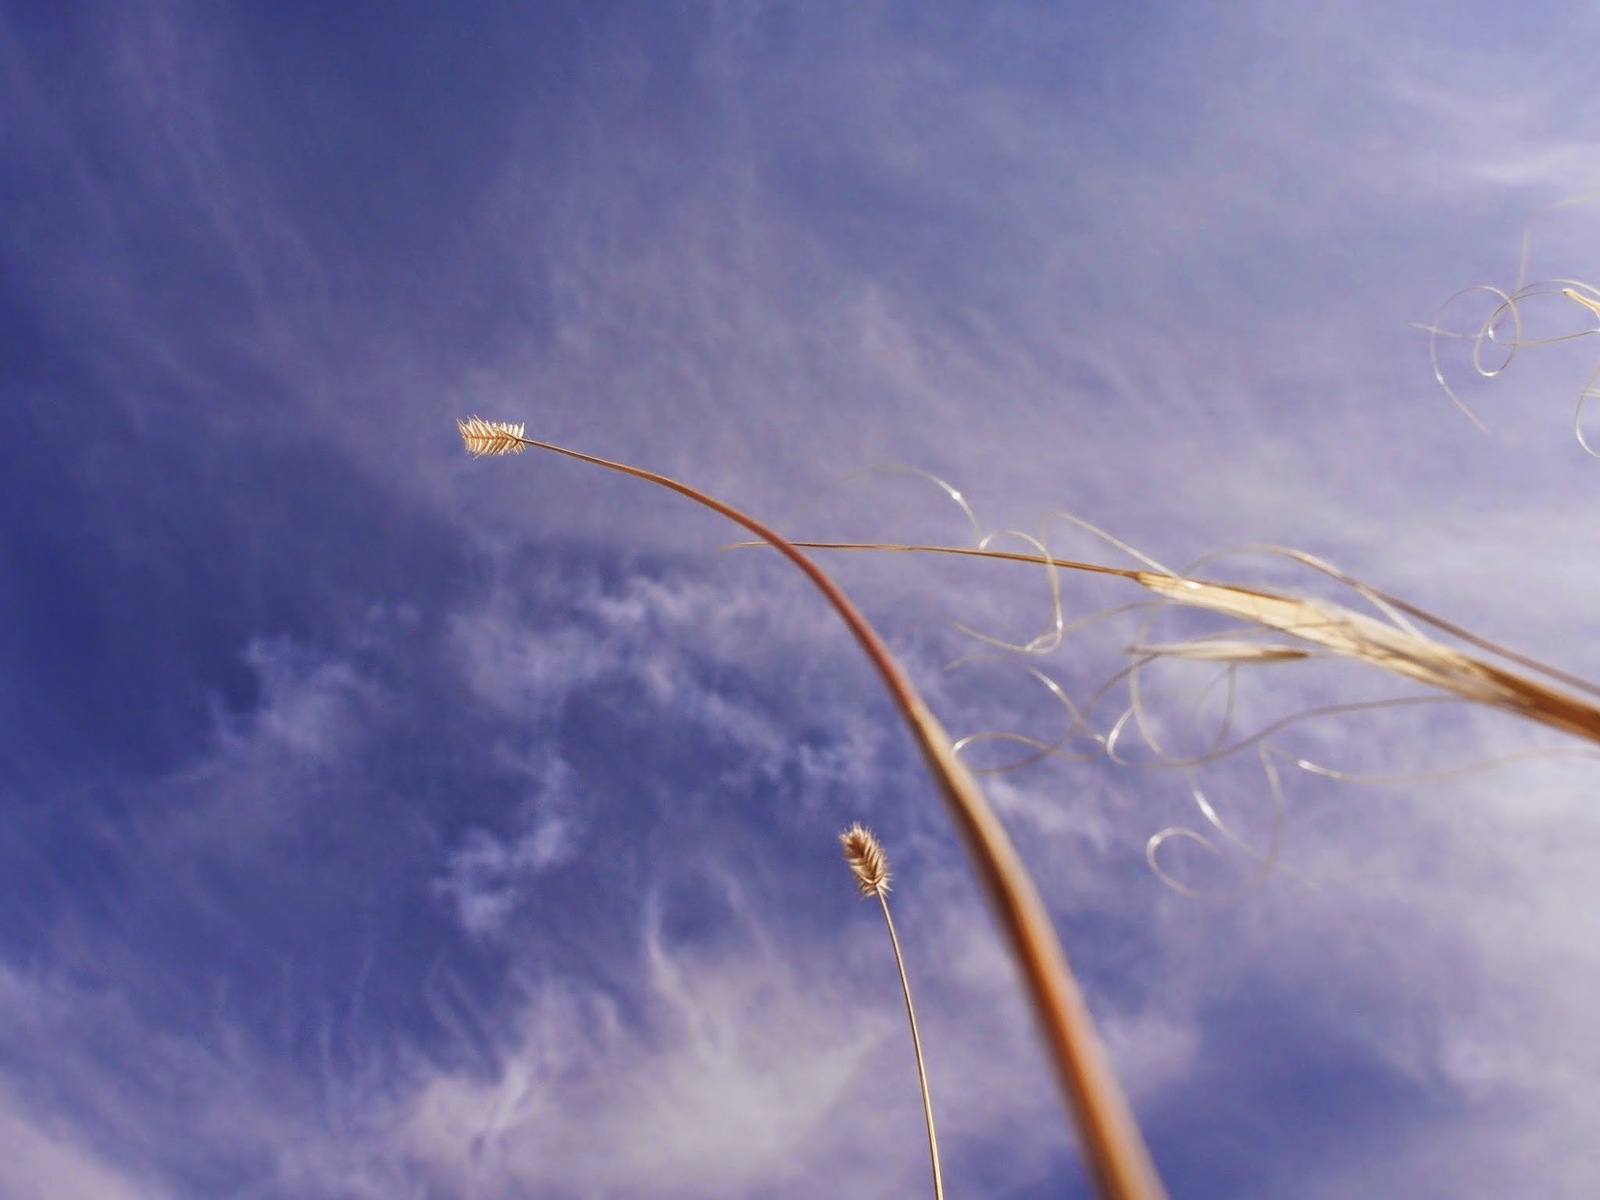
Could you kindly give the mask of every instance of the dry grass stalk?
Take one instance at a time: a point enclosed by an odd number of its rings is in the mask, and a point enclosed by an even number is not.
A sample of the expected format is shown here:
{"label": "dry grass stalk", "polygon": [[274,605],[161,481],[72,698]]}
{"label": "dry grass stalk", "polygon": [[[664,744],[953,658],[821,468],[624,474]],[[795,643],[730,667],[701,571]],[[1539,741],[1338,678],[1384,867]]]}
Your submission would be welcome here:
{"label": "dry grass stalk", "polygon": [[1196,640],[1187,642],[1171,643],[1141,643],[1128,648],[1128,654],[1146,658],[1180,658],[1194,661],[1236,664],[1302,660],[1313,656],[1313,652],[1304,648],[1267,643],[1222,639]]}
{"label": "dry grass stalk", "polygon": [[1530,676],[1346,608],[1323,601],[1282,596],[1239,587],[1154,576],[1141,581],[1149,589],[1173,601],[1207,609],[1311,642],[1338,656],[1357,659],[1388,672],[1600,743],[1600,705],[1560,690]]}
{"label": "dry grass stalk", "polygon": [[[1293,556],[1359,588],[1364,594],[1507,661],[1497,662],[1327,601],[1160,573],[1023,553],[928,545],[802,542],[794,543],[800,548],[940,553],[1012,561],[1124,577],[1169,601],[1233,617],[1253,627],[1288,634],[1336,656],[1358,660],[1385,671],[1600,744],[1600,688],[1471,633],[1438,616],[1384,592],[1358,584],[1307,555]],[[1147,657],[1178,657],[1219,661],[1265,661],[1309,656],[1299,647],[1199,638],[1189,642],[1132,647],[1132,652]]]}
{"label": "dry grass stalk", "polygon": [[887,857],[873,832],[856,822],[840,836],[844,855],[862,895],[877,898],[886,923],[901,984],[911,1032],[928,1137],[935,1200],[943,1200],[944,1193],[930,1092],[912,997],[900,947],[887,900],[891,876]]}
{"label": "dry grass stalk", "polygon": [[826,572],[786,538],[755,518],[689,485],[654,472],[522,436],[520,426],[474,418],[457,423],[469,452],[500,455],[530,446],[634,477],[677,493],[729,519],[784,556],[818,588],[865,653],[901,713],[928,766],[1019,967],[1032,1007],[1039,1021],[1081,1141],[1086,1166],[1098,1194],[1106,1200],[1163,1200],[1166,1195],[1124,1094],[1111,1071],[1091,1017],[1040,896],[1005,829],[966,766],[956,756],[949,735],[928,708],[879,635]]}

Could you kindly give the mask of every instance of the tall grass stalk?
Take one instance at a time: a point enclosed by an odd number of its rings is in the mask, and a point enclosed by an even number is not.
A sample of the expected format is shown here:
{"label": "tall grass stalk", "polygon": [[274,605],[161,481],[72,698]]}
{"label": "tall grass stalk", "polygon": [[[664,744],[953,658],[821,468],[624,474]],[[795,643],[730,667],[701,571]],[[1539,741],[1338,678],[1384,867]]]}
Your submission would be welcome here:
{"label": "tall grass stalk", "polygon": [[[1019,552],[935,545],[796,541],[796,548],[957,555],[1041,565],[1051,568],[1126,578],[1169,602],[1203,609],[1244,622],[1251,632],[1278,632],[1300,640],[1301,646],[1206,637],[1183,642],[1130,647],[1130,652],[1143,658],[1184,658],[1216,662],[1270,661],[1312,656],[1306,645],[1323,654],[1355,660],[1600,745],[1600,687],[1471,632],[1419,606],[1354,579],[1312,555],[1279,548],[1273,550],[1348,585],[1394,618],[1390,624],[1339,604],[1266,589]],[[1403,618],[1414,618],[1485,653],[1471,653],[1422,634]]]}
{"label": "tall grass stalk", "polygon": [[782,554],[815,585],[856,639],[902,715],[941,794],[1022,975],[1029,1001],[1040,1024],[1082,1148],[1086,1167],[1098,1194],[1106,1200],[1163,1200],[1166,1194],[1122,1089],[1111,1071],[1089,1012],[1039,893],[1006,831],[969,771],[954,753],[951,740],[880,637],[828,574],[796,545],[750,515],[691,486],[655,472],[523,436],[523,425],[472,418],[457,423],[466,448],[476,456],[509,454],[537,448],[637,478],[679,494],[727,518]]}
{"label": "tall grass stalk", "polygon": [[891,872],[887,857],[875,835],[857,822],[840,836],[843,853],[862,895],[877,898],[886,924],[906,1006],[924,1111],[929,1147],[935,1200],[944,1200],[944,1189],[929,1084],[909,982],[887,898],[891,882]]}

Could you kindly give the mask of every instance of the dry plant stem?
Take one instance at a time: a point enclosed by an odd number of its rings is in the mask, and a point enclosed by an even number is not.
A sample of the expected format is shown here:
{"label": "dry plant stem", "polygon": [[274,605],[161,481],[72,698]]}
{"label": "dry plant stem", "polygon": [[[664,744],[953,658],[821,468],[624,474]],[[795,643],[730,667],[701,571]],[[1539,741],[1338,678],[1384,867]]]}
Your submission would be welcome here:
{"label": "dry plant stem", "polygon": [[876,895],[881,907],[889,934],[905,1000],[922,1097],[931,1161],[935,1200],[943,1200],[944,1192],[930,1093],[921,1043],[908,980],[895,928],[892,919],[885,891],[878,891]]}
{"label": "dry plant stem", "polygon": [[891,877],[888,860],[875,834],[856,823],[840,837],[845,858],[863,896],[874,896],[879,900],[886,924],[907,1010],[923,1105],[929,1146],[935,1200],[943,1200],[944,1193],[930,1090],[907,973],[887,900]]}
{"label": "dry plant stem", "polygon": [[[821,591],[862,648],[903,715],[941,793],[1023,975],[1030,1000],[1044,1032],[1082,1144],[1087,1167],[1098,1194],[1106,1200],[1164,1200],[1166,1194],[1122,1090],[1111,1071],[1089,1013],[1040,896],[1004,828],[966,767],[953,753],[951,740],[865,618],[818,565],[780,534],[739,510],[671,477],[515,434],[476,419],[458,423],[469,449],[500,453],[512,445],[538,448],[638,478],[677,493],[726,517],[781,553]],[[500,435],[493,443],[481,438],[485,430]]]}
{"label": "dry plant stem", "polygon": [[[1343,657],[1358,659],[1381,669],[1600,744],[1600,702],[1567,692],[1542,680],[1333,604],[1234,585],[1031,554],[961,547],[901,544],[795,542],[796,547],[811,549],[926,552],[1012,561],[1127,578],[1172,602],[1202,608],[1308,641]],[[1409,602],[1363,585],[1365,594],[1519,666],[1592,695],[1600,694],[1595,685],[1473,634]],[[1186,646],[1153,648],[1172,655],[1184,654]]]}

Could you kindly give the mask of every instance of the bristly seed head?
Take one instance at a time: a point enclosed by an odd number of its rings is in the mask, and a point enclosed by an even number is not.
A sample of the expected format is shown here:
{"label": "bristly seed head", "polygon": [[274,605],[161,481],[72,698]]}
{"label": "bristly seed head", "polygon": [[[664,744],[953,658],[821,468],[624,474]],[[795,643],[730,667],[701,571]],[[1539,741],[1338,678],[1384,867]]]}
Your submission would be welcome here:
{"label": "bristly seed head", "polygon": [[523,423],[493,422],[474,416],[464,421],[458,419],[458,428],[468,451],[475,457],[523,452],[524,448],[524,427]]}
{"label": "bristly seed head", "polygon": [[859,823],[854,823],[840,838],[844,856],[857,881],[862,896],[881,896],[890,890],[891,875],[888,860],[881,846],[873,833]]}

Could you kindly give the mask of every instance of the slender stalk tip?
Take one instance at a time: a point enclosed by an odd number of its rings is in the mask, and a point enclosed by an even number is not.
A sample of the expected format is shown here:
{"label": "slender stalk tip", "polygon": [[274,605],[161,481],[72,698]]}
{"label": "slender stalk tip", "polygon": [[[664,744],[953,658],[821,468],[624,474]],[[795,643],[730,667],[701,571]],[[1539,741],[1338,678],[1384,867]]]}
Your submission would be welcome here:
{"label": "slender stalk tip", "polygon": [[458,419],[457,425],[467,450],[475,457],[520,453],[525,449],[524,424],[518,423],[488,421],[474,415],[465,421]]}
{"label": "slender stalk tip", "polygon": [[843,854],[855,878],[862,896],[882,896],[890,890],[891,875],[887,857],[873,832],[859,823],[855,823],[840,836]]}
{"label": "slender stalk tip", "polygon": [[1600,303],[1570,287],[1562,289],[1562,296],[1588,309],[1596,315],[1600,315]]}

